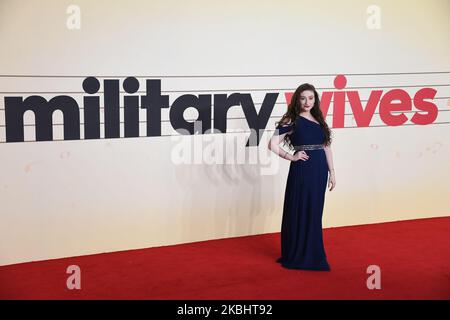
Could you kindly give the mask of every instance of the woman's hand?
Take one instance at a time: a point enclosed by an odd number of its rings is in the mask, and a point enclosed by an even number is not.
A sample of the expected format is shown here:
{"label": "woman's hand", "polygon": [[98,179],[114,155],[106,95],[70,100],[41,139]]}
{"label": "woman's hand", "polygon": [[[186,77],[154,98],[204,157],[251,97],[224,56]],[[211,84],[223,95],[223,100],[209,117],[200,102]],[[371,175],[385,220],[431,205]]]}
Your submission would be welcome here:
{"label": "woman's hand", "polygon": [[305,161],[309,159],[309,157],[306,153],[305,151],[300,151],[298,152],[293,155],[293,160],[291,161],[296,161],[301,160]]}
{"label": "woman's hand", "polygon": [[336,184],[336,181],[334,172],[335,171],[331,172],[329,176],[328,187],[330,188],[329,191],[331,191],[335,188]]}

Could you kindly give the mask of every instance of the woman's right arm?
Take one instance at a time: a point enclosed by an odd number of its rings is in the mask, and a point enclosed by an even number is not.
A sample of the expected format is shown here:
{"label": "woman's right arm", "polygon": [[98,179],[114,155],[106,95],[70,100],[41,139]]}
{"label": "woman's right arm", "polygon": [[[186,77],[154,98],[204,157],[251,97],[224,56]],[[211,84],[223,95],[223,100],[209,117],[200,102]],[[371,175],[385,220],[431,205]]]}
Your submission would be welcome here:
{"label": "woman's right arm", "polygon": [[285,133],[278,135],[274,134],[271,138],[268,145],[269,150],[270,150],[279,156],[285,159],[292,161],[296,160],[295,159],[294,155],[292,155],[286,151],[279,147],[280,144],[283,140],[286,134],[288,134],[291,132],[285,132]]}
{"label": "woman's right arm", "polygon": [[292,161],[297,161],[299,160],[306,161],[309,159],[309,155],[304,151],[295,152],[293,155],[279,147],[280,144],[283,140],[286,134],[291,134],[293,129],[291,125],[285,125],[283,126],[278,126],[274,134],[269,141],[268,148],[279,156],[285,159]]}

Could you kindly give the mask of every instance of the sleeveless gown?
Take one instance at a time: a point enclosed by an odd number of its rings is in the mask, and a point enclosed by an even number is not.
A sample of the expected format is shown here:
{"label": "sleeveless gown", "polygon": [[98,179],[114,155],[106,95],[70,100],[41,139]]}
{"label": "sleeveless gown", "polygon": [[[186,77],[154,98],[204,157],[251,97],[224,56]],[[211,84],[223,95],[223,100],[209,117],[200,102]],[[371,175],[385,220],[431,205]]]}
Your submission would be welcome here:
{"label": "sleeveless gown", "polygon": [[[322,234],[322,218],[328,175],[328,166],[324,149],[304,150],[309,157],[308,160],[291,161],[285,191],[281,230],[281,256],[277,261],[284,267],[290,269],[298,269],[322,271],[329,271],[330,267],[327,261]],[[302,116],[298,116],[294,123],[286,126],[277,125],[279,135],[288,132],[293,146],[316,144],[324,144],[325,136],[321,125]]]}

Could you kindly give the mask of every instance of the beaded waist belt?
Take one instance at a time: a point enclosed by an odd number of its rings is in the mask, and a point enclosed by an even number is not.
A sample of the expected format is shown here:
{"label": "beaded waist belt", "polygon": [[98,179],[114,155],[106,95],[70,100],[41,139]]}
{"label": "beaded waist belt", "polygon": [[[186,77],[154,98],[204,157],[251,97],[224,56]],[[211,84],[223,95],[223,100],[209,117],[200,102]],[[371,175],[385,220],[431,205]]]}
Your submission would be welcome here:
{"label": "beaded waist belt", "polygon": [[295,151],[306,150],[312,150],[323,149],[324,147],[324,145],[322,144],[312,144],[308,145],[304,145],[294,146]]}

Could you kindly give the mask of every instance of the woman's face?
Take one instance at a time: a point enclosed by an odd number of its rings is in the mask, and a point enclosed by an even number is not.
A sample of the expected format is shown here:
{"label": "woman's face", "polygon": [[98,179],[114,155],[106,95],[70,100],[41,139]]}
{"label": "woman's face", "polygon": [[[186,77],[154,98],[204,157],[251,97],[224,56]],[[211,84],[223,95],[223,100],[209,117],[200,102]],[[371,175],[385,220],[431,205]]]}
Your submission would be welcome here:
{"label": "woman's face", "polygon": [[305,90],[300,94],[300,98],[301,110],[304,111],[309,111],[313,108],[315,101],[315,99],[314,92],[310,90]]}

